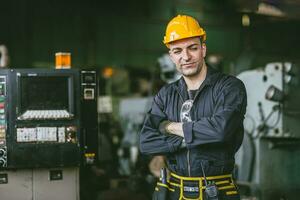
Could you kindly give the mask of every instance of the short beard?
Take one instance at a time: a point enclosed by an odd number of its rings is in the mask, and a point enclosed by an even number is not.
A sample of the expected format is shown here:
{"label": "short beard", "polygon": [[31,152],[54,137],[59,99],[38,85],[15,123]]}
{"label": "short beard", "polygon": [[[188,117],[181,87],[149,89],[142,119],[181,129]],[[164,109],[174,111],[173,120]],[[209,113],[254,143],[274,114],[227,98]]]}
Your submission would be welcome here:
{"label": "short beard", "polygon": [[181,72],[183,76],[190,78],[197,76],[199,73],[200,75],[201,70],[202,72],[203,66],[203,62],[201,66],[199,64],[198,66],[196,70],[197,71],[193,71],[195,72],[189,74],[185,74],[183,71]]}

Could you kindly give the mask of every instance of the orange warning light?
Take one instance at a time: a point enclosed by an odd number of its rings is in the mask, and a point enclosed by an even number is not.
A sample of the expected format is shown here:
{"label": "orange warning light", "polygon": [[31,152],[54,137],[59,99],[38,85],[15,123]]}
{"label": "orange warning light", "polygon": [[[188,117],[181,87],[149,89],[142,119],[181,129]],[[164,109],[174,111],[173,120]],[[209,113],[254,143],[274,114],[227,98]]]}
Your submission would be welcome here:
{"label": "orange warning light", "polygon": [[114,73],[114,71],[112,67],[105,67],[102,72],[103,77],[106,78],[111,78]]}
{"label": "orange warning light", "polygon": [[55,54],[56,59],[55,60],[56,65],[55,66],[56,69],[67,69],[71,68],[71,53],[61,52],[59,52]]}

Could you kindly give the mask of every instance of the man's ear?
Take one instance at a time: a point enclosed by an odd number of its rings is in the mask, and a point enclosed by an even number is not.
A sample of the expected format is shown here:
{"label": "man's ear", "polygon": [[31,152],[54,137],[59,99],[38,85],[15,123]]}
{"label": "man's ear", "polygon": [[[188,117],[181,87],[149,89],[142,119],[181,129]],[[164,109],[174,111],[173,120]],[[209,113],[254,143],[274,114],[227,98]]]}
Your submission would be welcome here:
{"label": "man's ear", "polygon": [[204,43],[202,43],[202,53],[203,57],[206,57],[206,44]]}

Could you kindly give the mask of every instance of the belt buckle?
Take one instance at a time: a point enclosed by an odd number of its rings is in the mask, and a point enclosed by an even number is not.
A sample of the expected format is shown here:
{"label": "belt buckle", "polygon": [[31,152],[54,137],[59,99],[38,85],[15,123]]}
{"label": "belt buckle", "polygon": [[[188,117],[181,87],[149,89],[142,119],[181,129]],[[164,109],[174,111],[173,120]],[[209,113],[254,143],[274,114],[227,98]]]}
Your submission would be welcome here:
{"label": "belt buckle", "polygon": [[199,187],[196,187],[184,186],[183,189],[184,192],[199,192]]}

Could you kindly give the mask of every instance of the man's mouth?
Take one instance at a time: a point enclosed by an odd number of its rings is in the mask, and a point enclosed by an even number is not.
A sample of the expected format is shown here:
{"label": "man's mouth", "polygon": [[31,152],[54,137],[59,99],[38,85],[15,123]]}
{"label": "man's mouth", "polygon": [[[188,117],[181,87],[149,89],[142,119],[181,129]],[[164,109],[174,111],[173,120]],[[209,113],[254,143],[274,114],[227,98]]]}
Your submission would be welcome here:
{"label": "man's mouth", "polygon": [[181,64],[181,66],[185,68],[189,68],[194,66],[195,62],[191,63]]}

